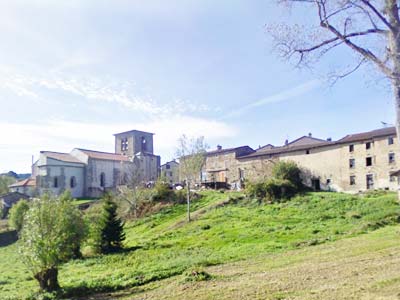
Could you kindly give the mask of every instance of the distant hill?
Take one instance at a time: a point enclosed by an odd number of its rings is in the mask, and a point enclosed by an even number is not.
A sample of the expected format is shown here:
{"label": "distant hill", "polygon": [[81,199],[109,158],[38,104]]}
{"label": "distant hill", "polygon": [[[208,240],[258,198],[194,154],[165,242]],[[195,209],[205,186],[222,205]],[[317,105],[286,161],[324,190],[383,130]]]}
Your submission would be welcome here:
{"label": "distant hill", "polygon": [[19,174],[13,171],[8,171],[10,172],[0,174],[0,176],[6,176],[14,178],[17,180],[22,180],[30,177],[32,175],[29,173],[23,173]]}

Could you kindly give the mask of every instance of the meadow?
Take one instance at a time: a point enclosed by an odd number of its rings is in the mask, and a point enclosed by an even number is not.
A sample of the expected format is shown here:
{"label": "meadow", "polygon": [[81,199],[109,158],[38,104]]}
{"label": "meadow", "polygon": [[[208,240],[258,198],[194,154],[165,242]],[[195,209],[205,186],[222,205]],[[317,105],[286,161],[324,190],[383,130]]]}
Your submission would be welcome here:
{"label": "meadow", "polygon": [[[253,260],[272,255],[284,256],[292,251],[302,251],[306,249],[314,249],[321,244],[332,244],[336,241],[346,238],[353,238],[389,225],[395,225],[399,222],[400,210],[394,193],[378,192],[359,196],[336,193],[309,193],[297,196],[288,202],[270,204],[260,203],[257,199],[251,200],[245,198],[241,193],[206,191],[193,204],[192,222],[186,223],[186,205],[180,204],[169,206],[154,214],[138,220],[129,222],[125,226],[126,232],[125,251],[121,253],[82,258],[65,264],[60,268],[59,281],[67,298],[89,295],[101,295],[123,291],[132,291],[128,298],[144,291],[140,288],[166,280],[183,277],[188,271],[207,268],[213,277],[213,268],[221,268],[225,265],[243,261]],[[0,289],[1,299],[26,299],[37,290],[37,284],[19,260],[16,243],[8,246],[0,248]]]}

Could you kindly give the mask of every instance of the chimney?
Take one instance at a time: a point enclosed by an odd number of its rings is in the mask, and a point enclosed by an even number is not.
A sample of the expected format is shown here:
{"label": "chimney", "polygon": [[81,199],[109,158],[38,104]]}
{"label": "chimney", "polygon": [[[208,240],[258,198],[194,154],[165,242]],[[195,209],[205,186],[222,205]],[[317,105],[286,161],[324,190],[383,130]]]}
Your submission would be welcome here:
{"label": "chimney", "polygon": [[220,151],[222,150],[222,146],[221,145],[217,145],[217,150]]}
{"label": "chimney", "polygon": [[332,138],[330,137],[326,139],[328,140],[326,141],[331,142],[332,140]]}
{"label": "chimney", "polygon": [[312,133],[311,132],[307,135],[310,137],[312,137]]}
{"label": "chimney", "polygon": [[285,141],[285,145],[286,147],[289,143],[288,139],[286,139]]}

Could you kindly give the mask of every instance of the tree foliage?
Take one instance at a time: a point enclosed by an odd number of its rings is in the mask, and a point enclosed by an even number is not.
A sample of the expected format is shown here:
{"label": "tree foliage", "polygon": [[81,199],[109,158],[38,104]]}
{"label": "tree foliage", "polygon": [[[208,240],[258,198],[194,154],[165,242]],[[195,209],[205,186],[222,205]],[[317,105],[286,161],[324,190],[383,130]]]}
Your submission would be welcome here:
{"label": "tree foliage", "polygon": [[9,212],[9,223],[10,227],[19,232],[22,229],[24,217],[26,213],[29,209],[29,205],[28,201],[22,199],[12,206]]}
{"label": "tree foliage", "polygon": [[102,211],[100,218],[100,236],[101,240],[100,245],[102,253],[110,253],[118,251],[123,248],[123,242],[125,239],[124,224],[117,214],[117,204],[113,200],[111,194],[106,194],[103,199]]}
{"label": "tree foliage", "polygon": [[16,182],[16,179],[12,177],[4,175],[0,175],[0,195],[1,195],[5,194],[9,192],[9,190],[8,186]]}
{"label": "tree foliage", "polygon": [[39,283],[41,290],[50,292],[59,289],[58,278],[58,266],[62,263],[67,261],[75,256],[85,235],[86,231],[81,213],[71,202],[70,194],[64,194],[61,198],[56,198],[45,195],[39,199],[34,199],[24,218],[22,229],[20,233],[19,251],[22,259],[25,264]]}

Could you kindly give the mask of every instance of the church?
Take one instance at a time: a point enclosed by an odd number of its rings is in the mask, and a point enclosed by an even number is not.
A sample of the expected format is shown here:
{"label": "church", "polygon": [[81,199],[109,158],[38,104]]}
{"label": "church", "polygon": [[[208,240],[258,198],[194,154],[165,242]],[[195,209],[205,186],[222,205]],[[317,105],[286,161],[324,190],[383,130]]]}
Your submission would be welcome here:
{"label": "church", "polygon": [[10,187],[12,191],[20,192],[20,189],[30,196],[39,195],[46,193],[57,195],[66,190],[70,190],[73,198],[92,197],[100,197],[107,191],[114,191],[118,186],[125,185],[142,184],[156,181],[159,175],[160,165],[160,156],[154,154],[153,143],[153,133],[135,130],[114,134],[115,140],[115,152],[111,153],[85,149],[75,148],[69,153],[64,153],[48,151],[41,151],[39,159],[32,165],[32,176],[31,181],[35,181],[35,185],[28,189],[22,186],[14,185]]}

